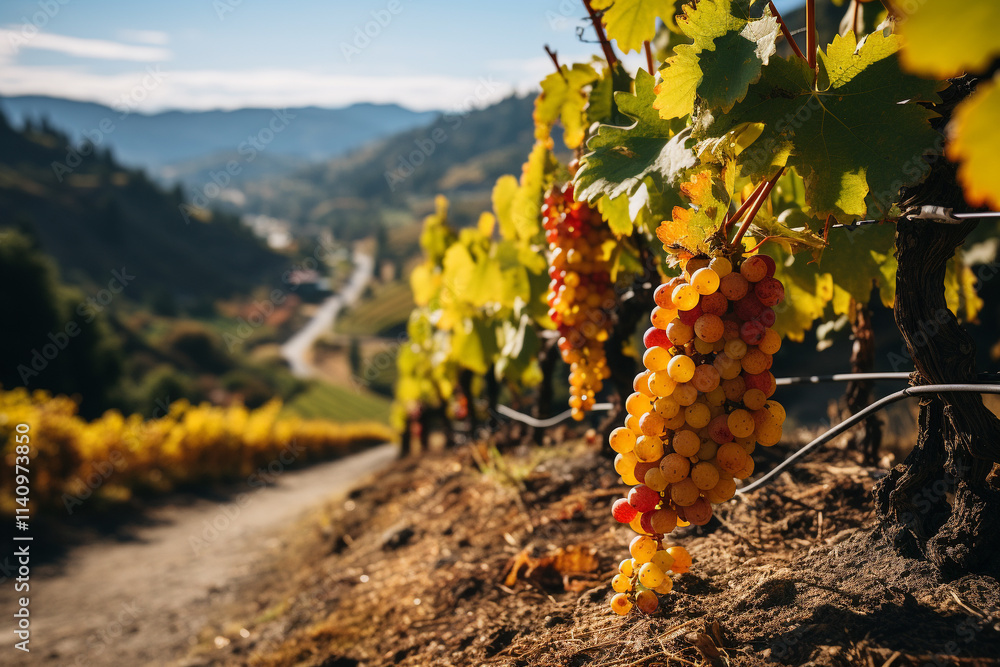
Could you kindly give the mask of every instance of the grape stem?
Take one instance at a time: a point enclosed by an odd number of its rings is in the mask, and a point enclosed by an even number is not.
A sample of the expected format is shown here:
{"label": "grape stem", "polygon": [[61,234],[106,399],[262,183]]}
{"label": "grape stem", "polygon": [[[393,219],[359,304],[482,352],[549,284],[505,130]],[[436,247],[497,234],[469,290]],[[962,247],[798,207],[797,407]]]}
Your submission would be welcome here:
{"label": "grape stem", "polygon": [[583,4],[587,10],[594,27],[597,36],[609,66],[612,67],[618,62],[610,43],[606,36],[599,16],[593,9],[589,0],[583,0]]}
{"label": "grape stem", "polygon": [[770,10],[777,20],[779,24],[784,37],[794,52],[799,58],[806,59],[804,55],[798,46],[793,36],[773,2],[772,0],[768,4]]}
{"label": "grape stem", "polygon": [[738,246],[742,238],[748,230],[757,213],[770,193],[777,181],[783,173],[785,167],[782,167],[770,180],[766,181],[761,191],[757,196],[752,206],[749,210],[746,217],[737,232],[735,237],[732,242],[732,246]]}
{"label": "grape stem", "polygon": [[553,63],[555,67],[557,72],[560,74],[564,81],[567,80],[566,76],[561,67],[558,60],[557,52],[550,49],[550,47],[546,44],[544,48],[546,52],[549,56]]}
{"label": "grape stem", "polygon": [[650,74],[653,75],[655,74],[654,69],[654,62],[651,49],[650,43],[647,39],[644,43],[644,48],[646,57],[647,65],[647,69]]}

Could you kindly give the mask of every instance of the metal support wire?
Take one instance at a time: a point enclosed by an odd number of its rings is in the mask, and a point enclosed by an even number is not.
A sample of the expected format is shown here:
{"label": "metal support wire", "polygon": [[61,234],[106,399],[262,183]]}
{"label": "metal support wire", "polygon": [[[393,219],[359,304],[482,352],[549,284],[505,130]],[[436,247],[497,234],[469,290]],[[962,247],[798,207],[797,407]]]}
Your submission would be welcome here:
{"label": "metal support wire", "polygon": [[736,494],[741,495],[749,493],[773,480],[800,458],[844,432],[860,421],[891,404],[909,397],[958,392],[988,394],[1000,394],[1000,386],[985,384],[938,384],[909,387],[878,400],[826,432],[792,454],[765,475],[748,485],[737,490]]}
{"label": "metal support wire", "polygon": [[[873,372],[871,373],[852,373],[825,375],[801,376],[781,378],[776,379],[776,386],[785,386],[803,384],[815,384],[829,382],[845,382],[870,380],[874,381],[879,380],[909,380],[912,372]],[[983,372],[977,375],[977,380],[985,382],[1000,382],[1000,373]]]}
{"label": "metal support wire", "polygon": [[[526,414],[521,413],[503,405],[496,406],[496,412],[510,418],[536,428],[547,428],[558,424],[570,418],[572,413],[570,408],[565,411],[547,419],[538,419]],[[610,403],[598,403],[591,407],[591,411],[605,411],[609,410],[614,406]]]}

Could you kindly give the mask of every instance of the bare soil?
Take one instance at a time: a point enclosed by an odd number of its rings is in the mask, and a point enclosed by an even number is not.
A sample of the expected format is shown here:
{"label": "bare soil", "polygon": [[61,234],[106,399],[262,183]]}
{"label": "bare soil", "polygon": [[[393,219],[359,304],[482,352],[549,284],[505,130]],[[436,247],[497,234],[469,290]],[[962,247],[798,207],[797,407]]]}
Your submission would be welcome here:
{"label": "bare soil", "polygon": [[[610,577],[627,551],[630,530],[612,523],[608,506],[622,492],[608,462],[594,447],[577,442],[542,450],[518,450],[499,459],[476,447],[401,461],[301,527],[298,549],[285,552],[282,577],[260,577],[240,616],[207,627],[202,634],[219,640],[203,643],[189,655],[188,665],[303,665],[333,667],[392,665],[598,665],[866,665],[874,667],[1000,664],[1000,586],[997,569],[944,582],[931,563],[899,555],[874,535],[870,491],[881,471],[854,465],[846,452],[831,450],[755,493],[721,506],[709,527],[677,529],[670,538],[689,549],[695,561],[691,572],[677,577],[674,590],[654,616],[617,617],[609,611]],[[767,451],[758,469],[770,468],[778,454]]]}

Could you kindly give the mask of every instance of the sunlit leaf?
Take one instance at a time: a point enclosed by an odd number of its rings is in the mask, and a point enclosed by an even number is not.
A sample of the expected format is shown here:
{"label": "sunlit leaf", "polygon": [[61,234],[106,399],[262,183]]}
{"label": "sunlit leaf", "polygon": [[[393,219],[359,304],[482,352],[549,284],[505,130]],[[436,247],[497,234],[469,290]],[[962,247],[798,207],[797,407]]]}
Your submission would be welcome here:
{"label": "sunlit leaf", "polygon": [[991,207],[994,211],[1000,208],[1000,124],[1000,84],[995,80],[980,84],[971,96],[958,105],[949,126],[951,138],[946,150],[949,158],[960,162],[958,177],[963,187],[965,199],[973,206]]}

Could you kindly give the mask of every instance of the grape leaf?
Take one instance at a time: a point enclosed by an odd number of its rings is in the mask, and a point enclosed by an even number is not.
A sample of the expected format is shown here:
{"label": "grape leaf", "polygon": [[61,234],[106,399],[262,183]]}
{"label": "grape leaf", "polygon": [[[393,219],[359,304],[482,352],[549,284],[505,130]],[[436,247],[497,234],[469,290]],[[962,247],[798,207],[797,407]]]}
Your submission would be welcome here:
{"label": "grape leaf", "polygon": [[898,63],[899,38],[875,32],[858,45],[853,33],[836,37],[825,53],[820,50],[818,85],[814,90],[812,73],[803,60],[772,57],[759,82],[750,87],[748,95],[727,114],[703,114],[695,131],[696,138],[715,141],[746,123],[765,123],[761,136],[737,158],[744,175],[758,180],[772,173],[774,164],[795,166],[806,181],[806,200],[814,215],[862,216],[870,211],[887,212],[898,197],[899,188],[922,181],[929,168],[922,156],[933,151],[938,135],[928,124],[934,113],[914,103],[938,101],[937,91],[941,84],[901,72]]}
{"label": "grape leaf", "polygon": [[589,64],[575,63],[572,67],[562,66],[559,71],[546,76],[541,83],[542,90],[536,99],[534,112],[535,132],[536,139],[543,141],[550,137],[553,125],[560,120],[564,130],[564,144],[572,150],[582,145],[587,127],[587,117],[585,113],[588,98],[585,88],[598,79],[598,74]]}
{"label": "grape leaf", "polygon": [[513,218],[512,208],[519,186],[517,179],[514,175],[503,175],[496,182],[492,191],[492,206],[498,222],[502,239],[512,239],[517,237],[517,230]]}
{"label": "grape leaf", "polygon": [[673,186],[685,172],[696,164],[696,157],[689,147],[689,132],[685,130],[683,121],[665,121],[652,109],[654,78],[643,70],[638,70],[635,82],[635,94],[616,92],[615,99],[619,110],[635,121],[629,128],[602,124],[587,145],[589,152],[582,158],[580,167],[575,177],[576,197],[592,203],[604,193],[613,198],[634,192],[647,176],[651,177],[656,187],[663,190]]}
{"label": "grape leaf", "polygon": [[677,0],[593,0],[591,4],[595,10],[603,10],[603,18],[608,38],[613,39],[624,52],[639,51],[643,46],[643,42],[652,40],[656,31],[656,18],[661,17],[668,21],[676,12]]}
{"label": "grape leaf", "polygon": [[674,56],[670,57],[661,71],[662,82],[656,87],[657,98],[653,105],[664,119],[685,117],[693,112],[696,99],[701,98],[708,107],[727,110],[746,96],[748,87],[760,78],[762,69],[775,52],[780,29],[777,19],[766,8],[763,18],[750,19],[750,0],[701,0],[694,8],[686,6],[684,15],[677,18],[679,29],[694,42],[676,47]]}
{"label": "grape leaf", "polygon": [[953,77],[965,71],[981,73],[1000,52],[1000,42],[995,34],[1000,23],[1000,4],[994,0],[980,1],[922,0],[918,8],[899,23],[898,32],[906,42],[901,55],[902,66],[916,73],[941,79]]}
{"label": "grape leaf", "polygon": [[984,304],[983,299],[977,294],[976,287],[977,278],[975,272],[964,263],[961,251],[949,260],[944,281],[946,302],[949,309],[965,322],[978,323],[978,315]]}
{"label": "grape leaf", "polygon": [[537,141],[523,166],[518,188],[510,205],[510,220],[518,238],[523,241],[529,241],[541,232],[541,207],[545,191],[553,181],[553,173],[558,165],[551,151],[550,145],[551,140],[546,141]]}
{"label": "grape leaf", "polygon": [[1000,206],[1000,131],[997,126],[1000,110],[1000,78],[989,82],[980,83],[976,91],[956,108],[950,125],[951,139],[946,148],[948,158],[961,162],[957,176],[963,187],[965,199],[973,206],[987,206],[997,211]]}
{"label": "grape leaf", "polygon": [[680,185],[681,192],[691,203],[690,207],[675,206],[671,220],[664,220],[656,230],[657,237],[666,249],[680,250],[695,254],[708,252],[711,248],[710,238],[718,232],[727,215],[729,207],[728,203],[723,201],[725,195],[716,184],[711,172],[707,170],[697,174],[690,180]]}

